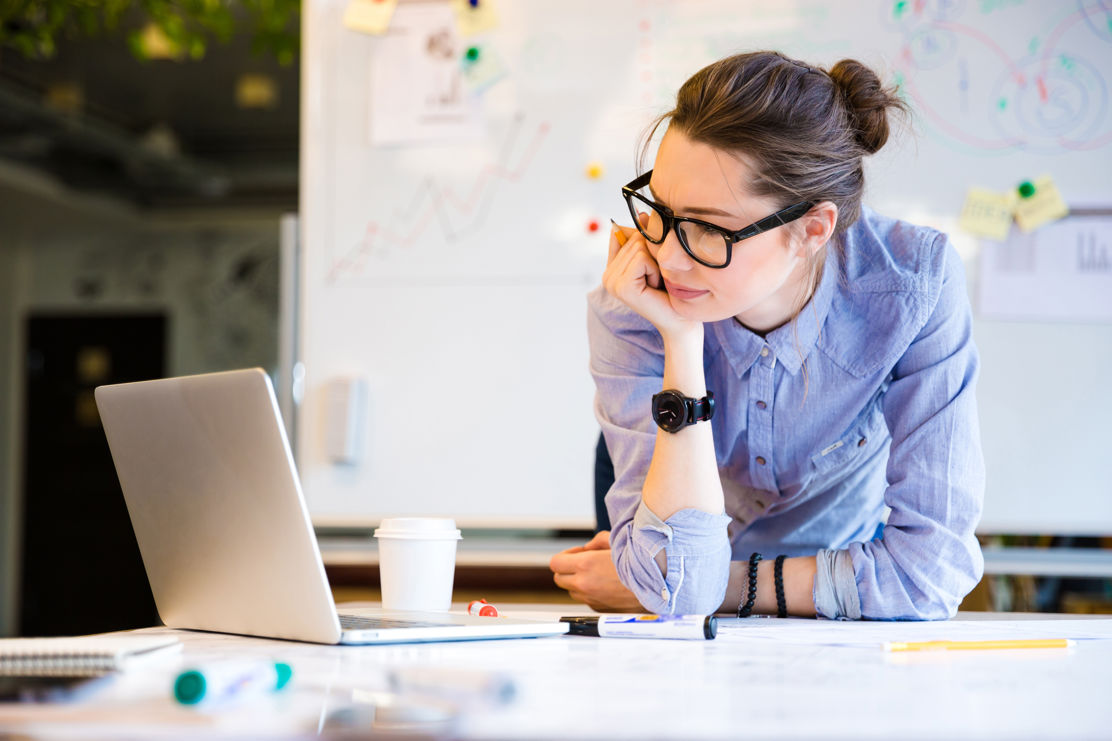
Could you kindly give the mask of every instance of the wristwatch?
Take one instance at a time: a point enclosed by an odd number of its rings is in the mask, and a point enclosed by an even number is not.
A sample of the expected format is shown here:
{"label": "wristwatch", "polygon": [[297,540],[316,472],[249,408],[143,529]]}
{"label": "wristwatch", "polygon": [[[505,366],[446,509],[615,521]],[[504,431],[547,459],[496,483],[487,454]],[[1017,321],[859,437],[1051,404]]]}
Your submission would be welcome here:
{"label": "wristwatch", "polygon": [[708,391],[706,396],[700,399],[685,396],[677,390],[669,389],[653,395],[652,400],[652,411],[653,419],[660,428],[670,433],[675,433],[684,428],[701,421],[709,421],[714,415],[714,400],[713,393]]}

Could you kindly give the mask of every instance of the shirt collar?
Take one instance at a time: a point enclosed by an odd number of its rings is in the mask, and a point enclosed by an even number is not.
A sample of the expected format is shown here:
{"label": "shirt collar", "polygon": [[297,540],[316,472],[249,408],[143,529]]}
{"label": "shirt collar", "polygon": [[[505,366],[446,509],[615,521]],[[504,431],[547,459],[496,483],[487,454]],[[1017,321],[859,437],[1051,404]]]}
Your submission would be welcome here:
{"label": "shirt collar", "polygon": [[711,328],[722,350],[739,376],[747,372],[760,356],[761,350],[767,346],[777,361],[792,375],[797,375],[804,361],[816,344],[829,311],[838,279],[839,267],[835,248],[828,245],[820,283],[811,298],[796,317],[784,325],[770,332],[763,338],[745,327],[733,317],[711,324]]}

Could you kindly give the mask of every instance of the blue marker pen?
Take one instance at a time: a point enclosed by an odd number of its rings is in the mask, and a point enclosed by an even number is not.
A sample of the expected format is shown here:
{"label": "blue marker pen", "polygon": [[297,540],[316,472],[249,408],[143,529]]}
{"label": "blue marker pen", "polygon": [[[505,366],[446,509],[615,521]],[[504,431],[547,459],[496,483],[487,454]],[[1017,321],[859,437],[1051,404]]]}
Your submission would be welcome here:
{"label": "blue marker pen", "polygon": [[562,617],[559,621],[569,623],[569,635],[636,638],[697,639],[714,639],[717,631],[717,619],[713,616],[695,615],[611,614],[609,615],[574,617]]}
{"label": "blue marker pen", "polygon": [[292,676],[292,669],[289,664],[269,661],[227,661],[193,668],[178,674],[173,689],[175,700],[184,705],[218,705],[279,690],[288,684]]}

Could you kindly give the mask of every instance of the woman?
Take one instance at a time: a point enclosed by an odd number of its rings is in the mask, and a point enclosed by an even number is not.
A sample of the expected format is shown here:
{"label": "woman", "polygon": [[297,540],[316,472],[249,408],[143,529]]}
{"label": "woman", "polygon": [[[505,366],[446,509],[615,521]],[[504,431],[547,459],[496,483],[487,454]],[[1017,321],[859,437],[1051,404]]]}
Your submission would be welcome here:
{"label": "woman", "polygon": [[946,619],[982,575],[983,561],[974,533],[983,497],[983,473],[974,390],[978,367],[962,265],[944,234],[881,216],[862,207],[863,157],[877,151],[888,139],[888,112],[904,105],[867,67],[847,59],[826,71],[769,51],[728,57],[696,73],[679,91],[675,108],[656,122],[668,124],[651,170],[622,189],[637,225],[614,230],[602,286],[589,296],[590,366],[597,385],[596,408],[617,477],[605,500],[613,530],[551,559],[556,584],[597,609],[667,613],[771,613],[846,619]]}

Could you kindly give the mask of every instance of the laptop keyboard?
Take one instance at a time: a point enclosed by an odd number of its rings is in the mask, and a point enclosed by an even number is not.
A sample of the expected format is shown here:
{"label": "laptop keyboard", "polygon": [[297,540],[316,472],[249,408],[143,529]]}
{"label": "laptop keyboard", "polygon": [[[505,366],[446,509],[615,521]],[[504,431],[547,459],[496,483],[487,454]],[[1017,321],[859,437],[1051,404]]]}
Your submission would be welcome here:
{"label": "laptop keyboard", "polygon": [[377,617],[369,617],[346,614],[338,614],[339,620],[342,629],[353,630],[366,630],[421,627],[442,627],[454,625],[452,623],[440,622],[433,622]]}

